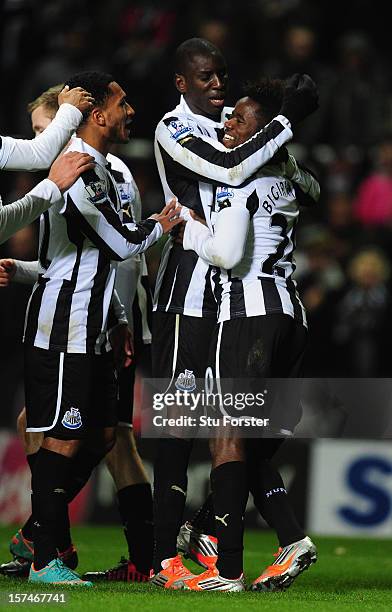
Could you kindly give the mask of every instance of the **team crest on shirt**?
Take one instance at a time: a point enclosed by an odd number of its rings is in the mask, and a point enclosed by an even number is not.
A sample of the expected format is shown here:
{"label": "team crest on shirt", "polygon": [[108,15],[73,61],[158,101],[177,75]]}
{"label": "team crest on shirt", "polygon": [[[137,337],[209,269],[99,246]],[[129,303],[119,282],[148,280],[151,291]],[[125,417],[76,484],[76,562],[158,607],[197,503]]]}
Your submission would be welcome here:
{"label": "team crest on shirt", "polygon": [[195,377],[192,371],[185,369],[185,372],[180,373],[175,383],[175,386],[178,390],[191,392],[196,388],[196,384]]}
{"label": "team crest on shirt", "polygon": [[90,202],[95,205],[101,203],[107,199],[107,193],[106,184],[104,180],[96,180],[98,181],[93,181],[89,183],[84,187],[87,193],[87,197]]}
{"label": "team crest on shirt", "polygon": [[61,422],[63,426],[69,429],[79,429],[82,425],[82,421],[80,413],[78,409],[72,407],[66,411]]}
{"label": "team crest on shirt", "polygon": [[182,139],[186,136],[189,136],[193,131],[191,127],[185,125],[179,120],[173,120],[167,126],[172,138],[178,141]]}

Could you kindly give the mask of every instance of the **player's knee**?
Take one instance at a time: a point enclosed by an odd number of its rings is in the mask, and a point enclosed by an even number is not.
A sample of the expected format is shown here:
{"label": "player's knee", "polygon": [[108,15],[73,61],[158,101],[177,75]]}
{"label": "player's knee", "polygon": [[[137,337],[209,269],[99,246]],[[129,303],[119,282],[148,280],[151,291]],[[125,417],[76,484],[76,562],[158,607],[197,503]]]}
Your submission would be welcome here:
{"label": "player's knee", "polygon": [[218,467],[218,466],[228,462],[239,461],[244,461],[243,441],[237,438],[232,439],[219,439],[215,440],[212,451],[212,459],[213,467]]}
{"label": "player's knee", "polygon": [[67,457],[71,458],[75,456],[81,446],[82,440],[65,440],[57,438],[45,437],[43,441],[41,447]]}
{"label": "player's knee", "polygon": [[24,439],[26,430],[26,412],[24,407],[21,412],[19,414],[17,418],[16,424],[18,433],[21,438]]}
{"label": "player's knee", "polygon": [[102,436],[101,447],[104,454],[106,454],[110,452],[113,448],[116,442],[116,432],[115,428],[105,428],[103,431]]}

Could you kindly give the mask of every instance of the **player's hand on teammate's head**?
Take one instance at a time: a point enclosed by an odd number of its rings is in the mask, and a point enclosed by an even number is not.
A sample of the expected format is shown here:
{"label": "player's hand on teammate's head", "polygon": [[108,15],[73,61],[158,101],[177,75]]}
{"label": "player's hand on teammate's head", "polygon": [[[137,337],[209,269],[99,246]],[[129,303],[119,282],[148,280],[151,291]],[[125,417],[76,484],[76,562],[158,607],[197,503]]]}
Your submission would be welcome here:
{"label": "player's hand on teammate's head", "polygon": [[175,198],[173,198],[165,206],[160,213],[152,215],[150,218],[154,219],[160,223],[163,229],[163,232],[166,233],[170,232],[176,225],[183,222],[183,219],[180,217],[181,207]]}
{"label": "player's hand on teammate's head", "polygon": [[48,178],[54,182],[62,193],[68,189],[73,185],[83,172],[94,168],[95,162],[93,157],[85,153],[72,151],[60,155],[53,163],[49,173]]}
{"label": "player's hand on teammate's head", "polygon": [[290,123],[294,126],[303,120],[317,109],[319,105],[319,97],[318,90],[316,85],[309,75],[305,74],[295,74],[286,81],[283,93],[283,100],[280,113],[289,119]]}
{"label": "player's hand on teammate's head", "polygon": [[16,273],[16,265],[13,259],[8,258],[6,259],[0,259],[0,287],[8,287]]}
{"label": "player's hand on teammate's head", "polygon": [[94,103],[94,99],[89,92],[85,91],[82,87],[77,87],[70,89],[69,86],[64,86],[58,97],[58,102],[59,106],[64,103],[68,103],[73,105],[79,110],[83,113],[92,109]]}

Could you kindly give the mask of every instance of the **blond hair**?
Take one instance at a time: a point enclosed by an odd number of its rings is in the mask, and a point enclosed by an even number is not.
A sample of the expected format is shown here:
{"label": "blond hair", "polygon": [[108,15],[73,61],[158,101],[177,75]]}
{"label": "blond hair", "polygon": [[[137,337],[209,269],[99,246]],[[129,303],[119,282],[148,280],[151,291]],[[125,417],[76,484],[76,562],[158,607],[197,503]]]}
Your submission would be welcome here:
{"label": "blond hair", "polygon": [[55,116],[59,107],[58,102],[58,96],[64,86],[63,84],[59,84],[50,88],[45,91],[39,96],[34,100],[28,104],[27,109],[28,113],[30,114],[40,106],[44,106],[46,110],[51,112]]}

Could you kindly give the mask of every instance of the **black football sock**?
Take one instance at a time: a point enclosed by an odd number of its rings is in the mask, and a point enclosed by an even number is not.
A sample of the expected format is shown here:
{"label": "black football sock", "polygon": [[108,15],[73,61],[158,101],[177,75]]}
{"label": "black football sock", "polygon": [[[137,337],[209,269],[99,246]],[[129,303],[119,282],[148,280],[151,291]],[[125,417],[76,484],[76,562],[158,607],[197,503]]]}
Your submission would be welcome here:
{"label": "black football sock", "polygon": [[[284,483],[278,471],[266,456],[274,454],[269,452],[273,447],[274,440],[247,440],[247,456],[249,488],[253,496],[255,506],[269,526],[276,531],[281,548],[306,537],[296,518],[288,497]],[[257,444],[264,446],[262,452],[253,445]]]}
{"label": "black football sock", "polygon": [[152,567],[153,543],[153,510],[151,485],[148,483],[141,483],[125,487],[117,492],[119,510],[124,528],[124,533],[127,541],[129,553],[129,558],[135,565],[138,571],[148,575]]}
{"label": "black football sock", "polygon": [[31,473],[33,473],[33,469],[38,455],[38,451],[35,453],[33,453],[26,455],[26,459],[30,468]]}
{"label": "black football sock", "polygon": [[72,460],[60,454],[41,448],[39,452],[33,470],[32,486],[33,490],[33,507],[34,525],[33,529],[34,551],[34,566],[36,570],[41,569],[57,557],[57,537],[58,531],[63,529],[67,519],[67,503],[66,488],[72,464]]}
{"label": "black football sock", "polygon": [[21,529],[23,537],[27,540],[32,541],[33,539],[33,524],[34,522],[32,514],[31,514]]}
{"label": "black football sock", "polygon": [[[23,537],[31,542],[33,539],[33,518],[31,513],[24,525],[21,529]],[[29,465],[31,473],[33,473],[34,466],[38,453],[37,452],[27,455],[26,454],[26,459]]]}
{"label": "black football sock", "polygon": [[239,578],[243,571],[243,519],[249,492],[247,478],[247,470],[245,462],[236,461],[223,464],[211,470],[211,485],[216,524],[216,534],[218,541],[218,560],[216,565],[221,576],[230,579]]}
{"label": "black football sock", "polygon": [[192,440],[186,440],[175,438],[168,438],[158,440],[157,453],[154,464],[154,554],[153,567],[156,574],[161,570],[161,561],[165,559],[175,557],[177,553],[177,537],[182,522],[187,490],[187,470],[192,447]]}
{"label": "black football sock", "polygon": [[191,523],[195,530],[199,531],[201,533],[210,535],[215,537],[216,533],[215,518],[213,503],[213,497],[211,492],[206,499],[203,505],[198,509],[189,522]]}
{"label": "black football sock", "polygon": [[[67,502],[70,503],[78,494],[83,488],[89,479],[93,470],[96,466],[100,462],[104,455],[93,452],[86,448],[82,447],[72,460],[69,481],[66,489],[67,493]],[[67,510],[66,519],[61,528],[58,529],[56,542],[59,552],[64,552],[71,546],[72,542],[70,528],[69,515]]]}
{"label": "black football sock", "polygon": [[105,452],[100,453],[94,452],[86,448],[82,447],[75,456],[72,461],[72,466],[69,483],[68,482],[67,492],[68,504],[72,501],[83,488],[88,481],[95,467],[98,465],[105,455]]}

